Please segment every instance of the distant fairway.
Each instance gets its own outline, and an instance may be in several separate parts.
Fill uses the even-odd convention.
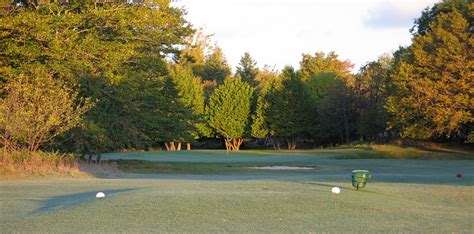
[[[105,175],[101,178],[40,178],[0,181],[0,231],[7,232],[201,232],[377,232],[385,231],[404,232],[474,232],[474,160],[411,160],[389,159],[337,159],[342,158],[367,158],[363,154],[372,152],[361,152],[357,150],[333,150],[329,151],[301,151],[297,152],[247,151],[226,155],[226,151],[207,151],[140,153],[118,153],[103,155],[109,160],[141,160],[126,164],[119,161],[120,168],[129,172],[142,172],[116,175]],[[350,174],[352,169],[368,169],[373,175],[373,179],[364,190],[356,191],[350,186]],[[311,170],[270,171],[250,168],[256,166],[277,166],[312,166]],[[330,192],[332,186],[339,186],[342,190],[341,194],[335,195]],[[97,200],[94,195],[100,191],[105,192],[107,196]],[[463,172],[463,179],[456,178],[455,174],[458,170]]]

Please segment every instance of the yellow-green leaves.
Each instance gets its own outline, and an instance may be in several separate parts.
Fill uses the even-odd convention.
[[[415,35],[411,46],[408,50],[409,57],[401,61],[393,77],[394,81],[395,91],[388,101],[387,108],[393,117],[390,123],[393,128],[401,129],[401,135],[406,137],[425,138],[440,136],[450,137],[467,131],[468,126],[473,124],[474,118],[472,111],[474,110],[474,39],[472,29],[473,25],[455,8],[450,12],[437,14],[436,18],[429,24],[429,28],[422,34]]]
[[[67,131],[76,126],[81,122],[83,114],[91,108],[91,103],[87,100],[79,98],[77,93],[67,86],[60,80],[47,73],[45,70],[37,69],[26,75],[22,75],[8,83],[5,88],[5,92],[6,96],[0,100],[0,128],[3,134],[2,139],[3,144],[14,149],[25,149],[29,151],[35,151],[41,146],[56,136]]]
[[[250,119],[250,101],[252,97],[253,89],[245,82],[238,78],[234,78],[228,77],[224,82],[224,84],[216,89],[210,99],[207,111],[209,118],[209,125],[221,136],[225,138],[235,139],[239,139],[245,136],[247,124]]]

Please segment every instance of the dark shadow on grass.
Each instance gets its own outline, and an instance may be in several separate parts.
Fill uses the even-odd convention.
[[[33,210],[33,214],[36,214],[45,212],[49,212],[76,207],[82,204],[96,200],[96,194],[99,192],[103,192],[107,197],[99,199],[106,199],[119,193],[127,192],[132,191],[137,189],[133,189],[128,189],[108,190],[94,191],[71,194],[53,197],[42,202],[41,206],[34,211]]]

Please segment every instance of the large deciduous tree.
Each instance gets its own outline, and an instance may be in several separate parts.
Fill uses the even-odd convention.
[[[45,67],[54,77],[59,77],[78,89],[80,97],[90,97],[96,104],[85,116],[87,123],[81,125],[81,131],[74,131],[80,136],[84,136],[83,143],[97,138],[106,139],[111,143],[107,149],[140,148],[152,145],[163,138],[162,134],[167,132],[160,123],[166,122],[172,115],[167,111],[175,111],[165,107],[169,104],[163,94],[165,85],[173,83],[167,82],[168,72],[165,56],[176,56],[193,31],[183,16],[185,11],[170,6],[168,1],[155,1],[152,6],[140,4],[124,4],[120,1],[96,4],[92,1],[73,1],[63,2],[39,1],[37,4],[0,15],[0,32],[2,36],[0,46],[0,80],[8,82],[15,79],[23,71],[33,70],[39,66]],[[70,137],[73,141],[80,138]]]
[[[307,54],[303,54],[303,57],[300,63],[300,68],[298,71],[298,76],[304,81],[308,80],[311,76],[318,75],[321,73],[334,73],[339,77],[347,81],[347,83],[352,84],[353,82],[353,77],[350,72],[353,66],[351,62],[347,60],[341,61],[336,53],[332,52],[328,53],[327,55],[323,52],[317,52],[314,56]]]
[[[424,10],[419,18],[415,19],[414,26],[409,31],[414,35],[423,35],[429,31],[430,31],[430,25],[440,14],[445,13],[456,11],[462,14],[467,21],[470,22],[474,21],[474,17],[472,13],[473,9],[473,4],[471,0],[444,0],[435,4],[430,8],[428,7]]]
[[[245,82],[238,77],[234,78],[229,77],[225,80],[224,84],[215,90],[210,99],[207,111],[209,120],[209,124],[219,135],[225,139],[226,149],[231,150],[238,151],[245,135],[250,116],[250,108],[253,89]]]
[[[401,60],[393,77],[395,92],[388,100],[387,109],[392,115],[390,127],[400,130],[402,136],[425,139],[432,137],[445,137],[458,136],[465,139],[469,130],[473,135],[474,85],[474,35],[473,15],[474,3],[467,1],[454,1],[461,2],[462,10],[453,8],[446,12],[441,11],[432,15],[429,25],[421,24],[424,20],[419,18],[417,27],[422,31],[414,36],[412,43]],[[442,5],[453,1],[446,1]]]

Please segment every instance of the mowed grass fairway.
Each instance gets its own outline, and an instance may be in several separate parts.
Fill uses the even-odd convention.
[[[115,160],[125,173],[104,176],[100,178],[57,178],[3,179],[0,183],[0,229],[2,233],[19,232],[191,232],[379,232],[383,231],[404,232],[474,232],[474,163],[472,154],[465,153],[461,155],[443,152],[409,152],[420,158],[431,156],[444,160],[395,159],[411,157],[393,156],[374,150],[346,149],[342,150],[290,151],[244,151],[227,156],[225,151],[213,151],[118,153],[103,155],[108,160]],[[351,173],[352,169],[368,169],[374,178],[365,188],[357,191],[351,186]],[[304,166],[314,168],[309,170],[291,170],[271,171],[251,168],[261,166]],[[339,194],[330,193],[332,186],[339,186],[343,191]],[[94,195],[101,190],[107,197],[98,199]],[[462,178],[455,178],[458,170],[464,173]],[[458,157],[465,160],[451,160]]]

